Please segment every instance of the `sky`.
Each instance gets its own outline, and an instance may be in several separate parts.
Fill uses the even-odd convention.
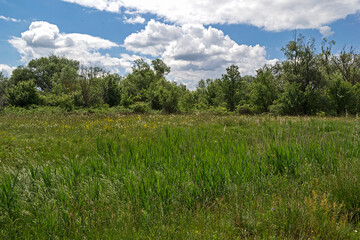
[[[285,60],[281,48],[294,38],[295,32],[303,34],[306,38],[315,38],[319,50],[323,37],[335,41],[334,54],[352,46],[356,49],[360,50],[360,0],[215,0],[184,0],[180,1],[156,0],[0,0],[0,71],[9,76],[17,66],[26,65],[30,60],[55,54],[80,61],[81,65],[102,67],[108,71],[124,75],[130,73],[134,60],[142,58],[149,62],[153,59],[160,58],[171,67],[171,73],[166,77],[170,80],[185,84],[191,89],[195,88],[198,81],[202,79],[221,77],[227,67],[233,64],[238,65],[242,75],[254,75],[258,69],[265,65]]]

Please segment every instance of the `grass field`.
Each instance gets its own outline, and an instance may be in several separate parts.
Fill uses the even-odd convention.
[[[77,114],[55,114],[38,113],[34,114],[0,114],[0,239],[7,239],[336,239],[359,239],[360,201],[360,123],[354,118],[264,117],[259,116],[165,115]]]

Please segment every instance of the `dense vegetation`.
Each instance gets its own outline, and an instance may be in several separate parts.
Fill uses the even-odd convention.
[[[0,239],[359,239],[360,200],[359,122],[353,118],[327,118],[251,116],[179,115],[142,115],[54,113],[3,113],[0,117]]]
[[[56,56],[51,56],[30,61],[26,67],[21,66],[14,70],[12,76],[8,79],[0,74],[0,107],[11,106],[30,108],[36,106],[56,106],[69,111],[76,109],[98,107],[116,107],[137,112],[146,112],[150,110],[172,113],[181,112],[208,111],[217,113],[236,112],[245,114],[264,113],[272,113],[278,115],[336,115],[357,114],[360,110],[360,55],[355,52],[353,48],[343,50],[340,54],[334,55],[331,50],[334,42],[323,41],[321,51],[316,51],[314,40],[307,40],[301,35],[290,42],[282,49],[287,60],[272,66],[265,66],[257,71],[256,76],[241,76],[238,67],[233,65],[226,69],[226,73],[220,79],[209,79],[200,81],[195,91],[190,91],[183,85],[179,85],[164,79],[171,69],[160,59],[153,60],[151,65],[141,59],[134,62],[133,70],[130,74],[123,76],[108,73],[97,67],[81,67],[79,62]]]
[[[299,36],[282,48],[287,60],[258,70],[256,76],[241,76],[238,66],[229,66],[221,78],[200,81],[196,90],[192,91],[165,78],[171,69],[160,59],[153,60],[150,65],[141,59],[134,62],[133,72],[125,76],[109,73],[97,67],[82,67],[77,61],[55,56],[32,60],[24,67],[18,67],[8,79],[0,74],[0,203],[0,239],[290,239],[359,239],[360,217],[360,137],[360,124],[357,116],[360,111],[360,56],[351,48],[335,55],[330,51],[334,43],[323,41],[320,53],[316,53],[314,41]],[[190,113],[185,115],[137,114],[137,113]],[[273,113],[255,117],[240,114]],[[345,115],[343,118],[323,117]],[[295,117],[277,115],[300,115]],[[318,115],[311,118],[304,115]]]

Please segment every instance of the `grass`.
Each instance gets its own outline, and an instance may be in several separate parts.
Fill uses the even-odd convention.
[[[115,112],[91,114],[79,113],[3,113],[0,118],[0,239],[238,239],[358,239],[360,212],[360,177],[359,142],[360,125],[356,118],[331,118],[191,115],[122,115]]]

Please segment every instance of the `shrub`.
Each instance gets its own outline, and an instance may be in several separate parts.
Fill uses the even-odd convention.
[[[148,103],[142,102],[137,102],[133,104],[130,107],[131,110],[133,110],[133,112],[138,113],[145,113],[149,111],[150,109],[150,107]]]
[[[24,82],[20,82],[16,85],[8,89],[6,97],[9,104],[15,106],[23,107],[27,107],[31,105],[35,105],[40,104],[41,100],[39,90],[35,87],[35,83],[32,81],[22,81]]]

